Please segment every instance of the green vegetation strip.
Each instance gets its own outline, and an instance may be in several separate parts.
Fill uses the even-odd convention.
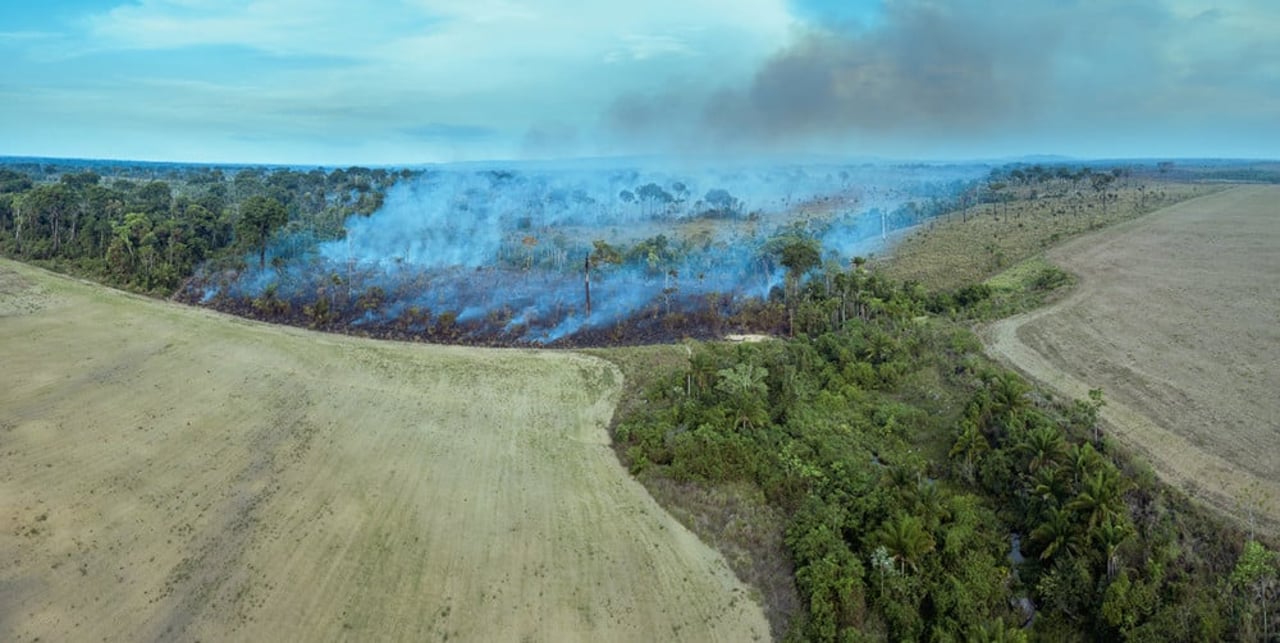
[[[648,388],[625,403],[612,431],[621,459],[666,505],[724,552],[739,575],[753,583],[766,601],[775,634],[814,640],[985,640],[1033,637],[1166,640],[1251,638],[1261,634],[1266,600],[1255,591],[1280,576],[1274,553],[1246,540],[1155,478],[1149,468],[1129,458],[1096,430],[1100,391],[1087,400],[1060,402],[986,360],[966,323],[990,298],[936,313],[940,300],[861,272],[847,274],[854,286],[844,299],[815,297],[798,307],[796,319],[813,319],[817,310],[847,315],[847,323],[813,327],[794,339],[733,344],[717,343],[606,351],[632,378],[641,373]],[[1061,272],[1034,258],[985,285],[990,297],[1029,292],[1062,280]]]

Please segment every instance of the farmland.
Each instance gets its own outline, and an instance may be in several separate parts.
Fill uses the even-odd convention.
[[[1280,527],[1280,463],[1276,456],[1280,438],[1280,404],[1274,390],[1280,379],[1280,267],[1275,250],[1280,246],[1280,220],[1275,205],[1280,189],[1267,186],[1246,186],[1187,201],[1131,223],[1080,238],[1048,252],[1048,260],[1078,275],[1082,281],[1073,295],[1055,305],[996,323],[984,332],[992,353],[1067,396],[1083,397],[1091,387],[1102,387],[1109,401],[1101,411],[1115,438],[1146,456],[1165,479],[1239,519],[1268,526],[1273,533]]]
[[[616,369],[601,360],[580,355],[382,343],[272,326],[129,295],[4,261],[0,266],[0,345],[5,349],[0,394],[0,640],[446,639],[493,640],[754,640],[769,635],[761,610],[719,557],[663,511],[618,464],[604,431],[623,383]]]

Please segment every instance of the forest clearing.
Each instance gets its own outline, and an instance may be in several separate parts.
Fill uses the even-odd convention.
[[[1075,239],[1046,253],[1051,262],[1079,276],[1080,284],[1071,296],[1051,306],[993,323],[983,334],[992,354],[1068,397],[1084,398],[1090,388],[1102,387],[1108,401],[1100,413],[1116,439],[1147,457],[1160,475],[1179,488],[1248,523],[1251,517],[1274,534],[1280,527],[1280,400],[1275,393],[1280,377],[1280,281],[1280,215],[1275,206],[1280,190],[1273,186],[1244,186],[1186,201],[1134,221]]]
[[[618,370],[600,359],[574,354],[375,342],[258,323],[106,289],[5,260],[0,265],[0,340],[6,361],[0,383],[0,591],[0,640],[330,640],[340,638],[426,640],[758,640],[769,636],[762,610],[716,554],[669,516],[617,462],[605,430],[623,383]]]

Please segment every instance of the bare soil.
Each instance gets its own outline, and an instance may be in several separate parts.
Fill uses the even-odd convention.
[[[1244,186],[1186,201],[1125,224],[1082,237],[1049,251],[1049,260],[1081,277],[1077,291],[1057,304],[998,322],[982,332],[992,354],[1068,397],[1085,398],[1090,388],[1101,387],[1108,402],[1101,414],[1113,437],[1148,457],[1161,477],[1228,514],[1280,535],[1280,204],[1280,186]]]
[[[634,640],[747,641],[769,636],[763,612],[720,557],[660,508],[617,462],[605,432],[623,381],[617,369],[603,360],[575,354],[378,342],[273,326],[107,290],[6,261],[0,264],[0,640]]]

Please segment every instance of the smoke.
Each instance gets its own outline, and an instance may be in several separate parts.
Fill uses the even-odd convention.
[[[972,139],[1024,124],[1038,111],[1045,93],[1059,32],[1052,23],[1053,11],[1010,2],[970,0],[942,3],[925,0],[901,0],[886,3],[884,16],[872,27],[831,22],[806,25],[786,48],[769,57],[746,84],[682,80],[650,93],[633,93],[616,98],[604,117],[607,125],[623,142],[661,141],[660,145],[685,152],[727,148],[747,151],[865,149],[859,145],[894,140],[898,145]]]
[[[827,259],[846,265],[853,255],[880,251],[886,231],[917,224],[945,207],[947,198],[986,171],[987,167],[786,166],[696,170],[649,169],[581,162],[559,165],[443,166],[390,190],[381,209],[370,216],[350,216],[341,239],[320,241],[298,232],[277,236],[268,253],[272,266],[257,271],[255,262],[229,280],[207,282],[203,298],[260,302],[264,295],[317,318],[327,314],[347,325],[396,326],[409,333],[456,326],[462,340],[549,343],[587,328],[602,328],[636,317],[658,318],[709,306],[723,313],[750,298],[768,298],[784,277],[770,240],[780,234],[803,234],[820,240]],[[586,307],[583,267],[591,255],[591,314]]]
[[[1039,152],[1090,156],[1215,155],[1273,156],[1274,121],[1280,86],[1275,81],[1280,42],[1275,36],[1280,4],[1258,0],[1204,3],[1163,0],[885,0],[862,22],[840,19],[829,12],[802,20],[789,40],[744,77],[717,76],[714,68],[698,78],[686,75],[658,80],[655,87],[614,97],[601,118],[616,147],[686,155],[786,153],[822,153],[923,158],[1013,156]],[[820,4],[839,13],[844,4],[796,0],[795,5]]]

